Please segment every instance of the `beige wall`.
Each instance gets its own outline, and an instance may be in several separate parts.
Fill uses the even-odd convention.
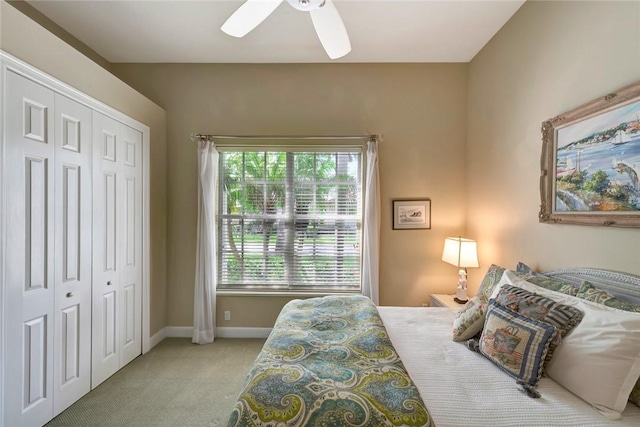
[[[150,297],[151,309],[150,326],[152,335],[166,325],[166,112],[111,74],[2,0],[0,4],[1,17],[0,48],[10,54],[137,120],[150,127],[151,198],[150,202],[151,230],[151,258]]]
[[[541,269],[569,266],[592,266],[640,274],[640,229],[618,229],[599,227],[542,224],[538,223],[541,137],[541,122],[636,81],[640,80],[640,2],[546,2],[532,1],[525,4],[469,65],[468,145],[467,187],[468,195],[468,233],[478,239],[481,267],[470,275],[470,287],[475,291],[483,271],[493,262],[512,268],[519,259]]]
[[[380,292],[381,304],[416,306],[428,300],[428,293],[454,290],[457,279],[456,268],[439,261],[444,237],[465,232],[465,153],[467,93],[467,64],[273,64],[267,65],[209,64],[112,64],[113,72],[168,111],[168,326],[191,326],[193,317],[193,290],[196,231],[196,148],[189,138],[190,133],[250,135],[326,135],[382,133],[385,139],[380,146],[380,166],[382,213]],[[218,326],[271,327],[277,314],[287,298],[275,297],[218,297]],[[432,229],[417,231],[391,231],[391,198],[432,197]],[[226,323],[221,317],[224,310],[232,310],[232,320]]]

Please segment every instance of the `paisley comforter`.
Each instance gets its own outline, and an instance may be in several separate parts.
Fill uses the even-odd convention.
[[[289,302],[282,310],[271,333],[248,376],[228,423],[228,427],[261,426],[360,426],[433,426],[431,418],[414,384],[390,341],[376,308],[368,298],[361,296],[328,296]]]

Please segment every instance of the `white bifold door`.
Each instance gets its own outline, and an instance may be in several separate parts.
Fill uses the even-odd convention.
[[[141,170],[142,148],[142,133],[97,112],[93,111],[94,158],[93,201],[93,231],[94,245],[93,256],[92,389],[141,353],[142,241],[142,179]]]
[[[5,170],[7,209],[5,308],[5,425],[42,425],[90,390],[91,313],[91,147],[91,110],[28,79],[8,72],[6,88],[6,166]]]
[[[142,133],[52,89],[7,69],[3,93],[4,163],[1,171],[5,202],[2,214],[6,222],[2,245],[4,249],[2,293],[3,393],[0,415],[3,426],[41,426],[132,360],[142,353],[142,140]]]
[[[54,211],[55,284],[54,323],[54,417],[90,390],[91,372],[91,356],[92,230],[92,177],[91,173],[92,133],[92,114],[90,109],[59,94],[55,94],[55,130]]]

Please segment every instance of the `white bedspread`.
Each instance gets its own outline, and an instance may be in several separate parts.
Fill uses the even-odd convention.
[[[455,310],[440,308],[377,307],[393,343],[420,392],[425,403],[437,427],[484,426],[538,426],[542,427],[561,426],[640,426],[640,408],[629,401],[621,421],[609,421],[589,405],[550,379],[543,376],[538,387],[541,398],[533,399],[518,391],[515,380],[510,377],[482,356],[467,349],[463,343],[453,342],[451,338]]]

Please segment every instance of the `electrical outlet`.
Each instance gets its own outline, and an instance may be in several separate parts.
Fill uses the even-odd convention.
[[[224,311],[224,320],[226,321],[230,321],[231,319],[231,312],[229,311]]]

